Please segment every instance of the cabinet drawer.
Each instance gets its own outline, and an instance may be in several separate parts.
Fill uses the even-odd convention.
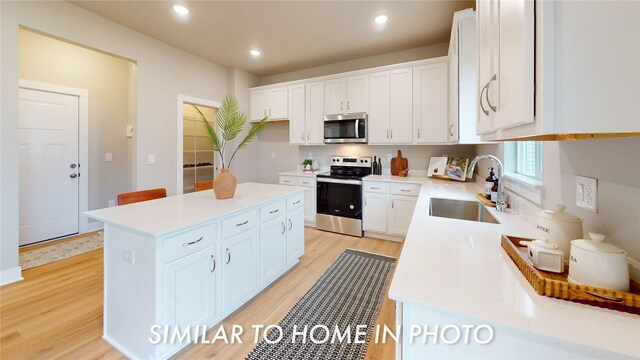
[[[287,211],[289,211],[300,207],[303,206],[304,202],[304,192],[303,194],[299,194],[292,196],[288,197],[286,201],[287,201]]]
[[[297,179],[297,183],[295,183],[299,186],[308,187],[316,187],[316,179],[307,177],[300,177],[298,178]]]
[[[389,185],[388,183],[376,182],[365,182],[364,185],[364,192],[384,193],[388,193],[389,191]]]
[[[285,176],[280,176],[279,179],[279,184],[284,185],[296,185],[296,179],[295,177]]]
[[[284,199],[279,201],[266,205],[260,208],[260,223],[262,224],[285,214],[285,203]]]
[[[421,184],[408,184],[392,183],[391,186],[391,194],[399,195],[418,196],[421,188]]]
[[[169,262],[195,252],[213,244],[216,239],[216,224],[214,223],[184,232],[176,235],[170,236],[164,239],[164,244],[165,262]]]
[[[222,237],[226,239],[232,236],[240,233],[253,227],[257,224],[257,210],[251,210],[246,212],[233,216],[223,220],[222,225]]]

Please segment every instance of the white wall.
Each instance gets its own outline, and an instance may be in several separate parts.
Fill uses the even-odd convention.
[[[630,257],[640,261],[640,162],[638,158],[640,151],[640,138],[622,138],[620,139],[584,140],[577,141],[543,142],[543,153],[544,208],[551,208],[555,204],[561,203],[567,205],[567,210],[583,219],[584,232],[599,232],[607,235],[610,241],[628,251]],[[596,214],[576,206],[576,197],[575,184],[577,175],[598,179],[598,213]],[[503,145],[478,145],[477,150],[478,154],[494,154],[503,159]],[[485,162],[478,165],[480,176],[487,177],[489,164]]]
[[[260,85],[266,85],[309,78],[334,74],[388,65],[431,58],[442,56],[446,56],[448,52],[448,43],[443,43],[434,45],[388,53],[331,64],[310,68],[284,73],[268,76],[260,77]]]
[[[0,90],[1,115],[0,136],[1,151],[0,182],[0,212],[2,216],[0,226],[0,271],[18,267],[18,160],[17,156],[18,138],[19,27],[22,26],[92,48],[133,60],[137,63],[135,86],[137,90],[135,107],[136,117],[135,161],[137,165],[134,176],[136,181],[134,188],[166,187],[170,195],[176,193],[177,178],[177,140],[175,136],[177,124],[177,95],[182,94],[220,102],[227,92],[227,69],[167,45],[75,6],[67,2],[17,2],[1,1],[0,6],[1,33],[0,76],[2,80]],[[156,165],[147,165],[147,154],[156,154]]]

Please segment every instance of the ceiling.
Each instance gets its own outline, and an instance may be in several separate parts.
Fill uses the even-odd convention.
[[[171,6],[177,2],[163,1],[71,1],[73,4],[178,48],[226,67],[237,67],[259,76],[265,76],[407,49],[447,42],[450,35],[453,12],[474,6],[474,1],[432,1],[178,1],[192,11],[186,16],[179,16],[172,11]],[[389,21],[381,27],[373,19],[380,14],[388,15]],[[263,53],[255,58],[248,53],[254,47]]]

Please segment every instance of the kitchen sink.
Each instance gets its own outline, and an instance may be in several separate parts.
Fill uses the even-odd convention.
[[[471,221],[500,224],[480,202],[475,201],[457,200],[452,199],[430,198],[429,215],[439,217]]]

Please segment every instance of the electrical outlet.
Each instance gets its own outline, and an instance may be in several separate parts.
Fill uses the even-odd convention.
[[[109,200],[108,203],[108,207],[112,207],[116,206],[116,204],[115,200]]]
[[[393,156],[392,154],[388,154],[387,159],[387,161],[391,161]]]
[[[127,263],[132,264],[132,265],[135,264],[135,252],[130,250],[123,250],[122,255],[123,260]]]
[[[148,165],[154,165],[156,163],[155,156],[154,154],[149,154],[148,157]]]
[[[113,159],[112,153],[106,153],[105,156],[105,161],[107,162],[111,162]]]
[[[129,138],[133,137],[134,131],[133,125],[127,125],[126,130],[126,137]]]
[[[313,159],[313,154],[314,153],[310,152],[308,154],[308,159]]]
[[[271,156],[274,160],[276,157],[276,152],[272,152],[271,155]]]
[[[578,176],[576,178],[576,205],[587,210],[597,213],[597,179],[589,178]]]

